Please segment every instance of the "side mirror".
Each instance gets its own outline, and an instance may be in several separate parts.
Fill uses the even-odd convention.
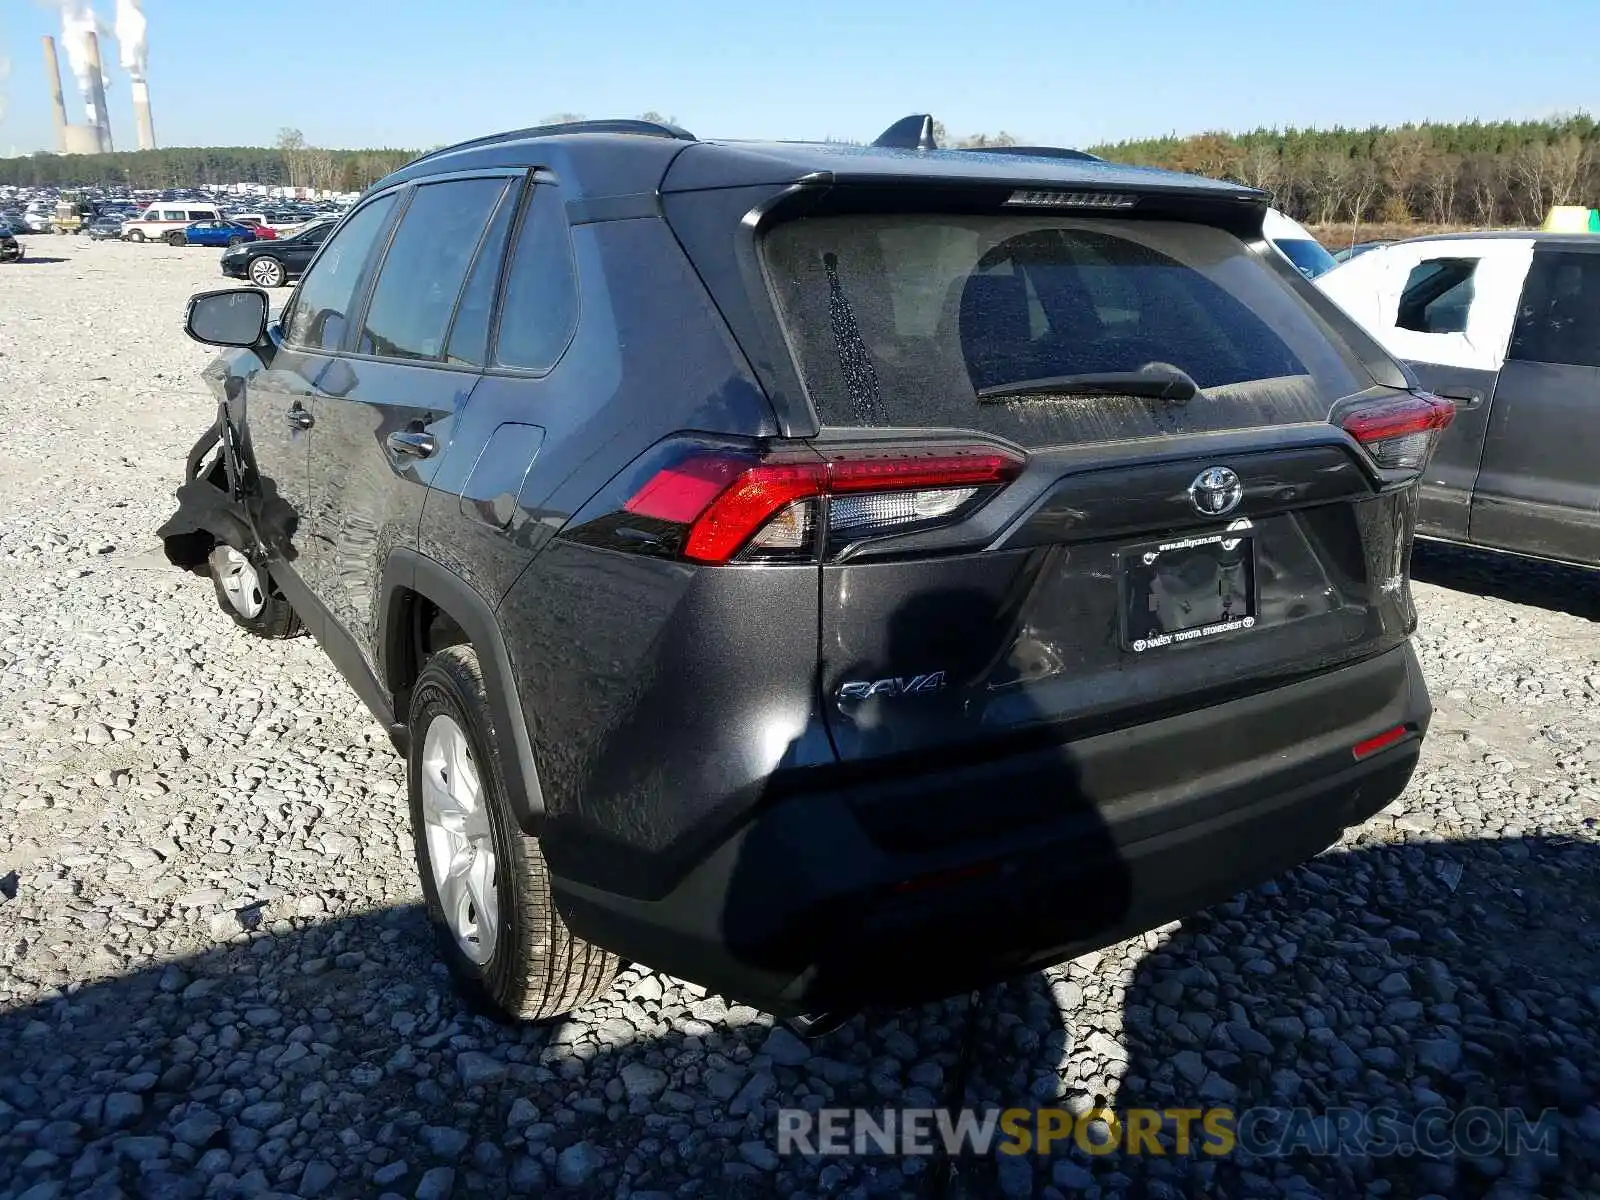
[[[259,345],[265,336],[269,305],[267,293],[257,289],[227,289],[198,294],[190,299],[186,313],[185,332],[193,339],[204,344],[226,347],[249,347]]]

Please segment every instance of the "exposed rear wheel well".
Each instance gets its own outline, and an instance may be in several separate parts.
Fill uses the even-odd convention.
[[[388,665],[389,686],[394,699],[395,718],[403,723],[410,708],[412,688],[430,657],[448,646],[470,644],[471,640],[454,617],[428,598],[410,589],[402,589],[391,603],[395,617],[390,638]]]

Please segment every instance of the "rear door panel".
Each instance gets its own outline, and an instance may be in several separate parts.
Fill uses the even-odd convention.
[[[451,434],[457,412],[467,404],[478,378],[475,373],[364,359],[340,358],[326,374],[315,403],[316,426],[311,459],[316,544],[310,583],[337,622],[370,657],[378,629],[377,593],[384,564],[394,548],[414,549],[425,496]],[[431,434],[438,449],[429,458],[415,458],[396,451],[389,443],[391,433]]]
[[[1470,539],[1485,545],[1586,564],[1600,564],[1600,256],[1592,242],[1549,241],[1539,243],[1522,291],[1508,357],[1497,384],[1470,519]]]
[[[1422,387],[1449,400],[1455,405],[1456,417],[1442,437],[1420,485],[1418,528],[1420,533],[1465,540],[1468,535],[1469,516],[1498,376],[1498,371],[1426,362],[1410,361],[1409,365]]]
[[[1544,557],[1600,565],[1600,367],[1512,360],[1500,373],[1471,511],[1470,532],[1474,543]]]

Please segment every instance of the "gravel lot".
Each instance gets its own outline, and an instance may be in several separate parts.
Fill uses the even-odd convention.
[[[312,642],[256,643],[218,612],[208,583],[167,568],[151,532],[166,517],[183,454],[212,411],[197,374],[209,355],[179,329],[185,297],[219,282],[215,251],[32,237],[29,260],[0,274],[0,1018],[0,1197],[297,1195],[930,1195],[943,1173],[926,1159],[776,1157],[775,1112],[781,1107],[937,1105],[959,1077],[968,1001],[861,1018],[817,1043],[800,1043],[765,1015],[656,974],[630,969],[604,1004],[556,1028],[504,1029],[462,1009],[435,961],[417,907],[399,759]],[[1187,921],[993,992],[977,1010],[966,1104],[1260,1105],[1559,1109],[1555,1152],[1471,1157],[1096,1157],[1080,1153],[956,1163],[948,1195],[1275,1196],[1282,1194],[1596,1196],[1600,1184],[1600,579],[1425,546],[1417,556],[1421,652],[1439,710],[1422,768],[1406,797],[1311,865]]]

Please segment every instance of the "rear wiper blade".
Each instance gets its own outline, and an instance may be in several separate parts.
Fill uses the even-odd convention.
[[[989,386],[976,390],[980,402],[989,403],[1011,398],[1067,394],[1112,394],[1181,402],[1193,398],[1201,389],[1187,373],[1176,367],[1164,366],[1158,370],[1086,373],[1043,377]]]

